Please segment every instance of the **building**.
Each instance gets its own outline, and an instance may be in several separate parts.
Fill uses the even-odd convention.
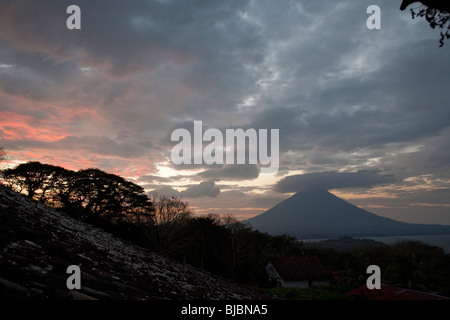
[[[266,266],[266,272],[271,279],[277,282],[280,286],[284,287],[307,288],[314,286],[322,286],[330,285],[331,275],[321,263],[317,257],[303,256],[290,256],[288,257],[277,257],[270,259]]]

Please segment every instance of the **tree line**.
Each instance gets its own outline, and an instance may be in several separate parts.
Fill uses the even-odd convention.
[[[436,291],[445,295],[450,295],[450,255],[444,253],[442,249],[415,242],[404,243],[392,246],[371,245],[345,252],[328,249],[313,249],[287,235],[273,236],[254,230],[238,221],[233,216],[195,215],[191,210],[187,202],[178,197],[168,197],[153,193],[147,194],[142,187],[119,176],[93,168],[74,171],[60,167],[36,162],[29,162],[2,171],[3,184],[45,205],[65,212],[72,216],[94,225],[167,257],[180,261],[240,283],[267,287],[271,285],[265,271],[266,264],[273,256],[300,255],[317,256],[328,270],[338,272],[337,283],[347,289],[364,284],[367,265],[378,264],[383,272],[382,278],[384,282],[407,288]]]
[[[352,288],[365,285],[368,276],[367,267],[374,264],[381,268],[381,283],[403,288],[436,293],[449,297],[450,293],[450,255],[445,253],[444,249],[414,240],[404,240],[389,245],[381,243],[365,245],[349,251],[342,251],[334,249],[309,249],[308,254],[315,255],[326,265],[328,269],[337,271],[338,283],[346,288]]]
[[[11,169],[3,170],[4,183],[10,188],[50,207],[62,210],[85,220],[103,220],[113,222],[125,222],[146,221],[151,219],[154,210],[151,202],[145,193],[143,188],[119,176],[93,168],[76,171],[70,170],[57,166],[35,162],[28,162]]]
[[[194,266],[240,283],[266,285],[265,265],[270,257],[276,255],[301,254],[301,246],[295,239],[287,236],[271,236],[251,229],[231,216],[222,217],[215,215],[200,216],[193,214],[187,202],[178,197],[169,197],[153,193],[147,194],[142,187],[117,175],[93,168],[74,171],[57,166],[32,161],[2,171],[3,184],[12,189],[32,199],[120,236],[163,255]]]

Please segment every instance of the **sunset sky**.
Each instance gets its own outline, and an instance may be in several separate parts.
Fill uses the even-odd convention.
[[[327,189],[348,201],[376,214],[408,222],[450,224],[450,40],[439,48],[439,30],[434,30],[421,18],[412,19],[410,10],[399,11],[401,0],[370,1],[204,0],[186,1],[164,0],[57,1],[51,0],[28,1],[2,0],[0,4],[0,145],[7,150],[9,166],[32,160],[75,169],[94,167],[123,176],[142,185],[148,191],[181,195],[196,213],[234,214],[241,220],[261,213],[295,192],[313,187]],[[276,175],[261,175],[258,165],[173,165],[170,154],[176,143],[169,139],[176,128],[192,129],[194,121],[202,121],[205,128],[279,129],[280,166]],[[81,30],[68,30],[66,8],[72,3],[81,7]],[[373,4],[381,7],[381,30],[368,30],[366,8]]]

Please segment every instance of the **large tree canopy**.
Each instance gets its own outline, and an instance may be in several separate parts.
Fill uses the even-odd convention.
[[[11,169],[4,170],[3,175],[8,185],[19,192],[25,193],[29,197],[52,207],[60,208],[78,216],[95,219],[102,218],[112,221],[137,221],[153,219],[153,205],[142,187],[114,174],[110,174],[94,168],[77,171],[77,172],[60,167],[36,162],[28,162]]]

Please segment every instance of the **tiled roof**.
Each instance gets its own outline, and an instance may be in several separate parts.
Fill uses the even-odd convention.
[[[330,275],[325,268],[321,263],[317,257],[303,256],[287,256],[283,257],[276,257],[270,260],[275,268],[277,272],[284,281],[307,280],[320,280],[329,279]]]
[[[450,298],[425,292],[420,291],[401,288],[389,285],[382,284],[380,289],[369,289],[365,286],[360,287],[346,293],[346,295],[352,296],[356,296],[364,299],[373,300],[449,300]]]
[[[186,300],[196,299],[207,300],[272,299],[272,296],[258,290],[241,286],[190,266],[166,258],[71,217],[61,212],[52,210],[0,185],[0,299],[113,299],[117,300],[146,299],[164,299]],[[66,285],[66,281],[69,276],[66,272],[69,265],[78,265],[81,270],[81,290],[69,290]]]

